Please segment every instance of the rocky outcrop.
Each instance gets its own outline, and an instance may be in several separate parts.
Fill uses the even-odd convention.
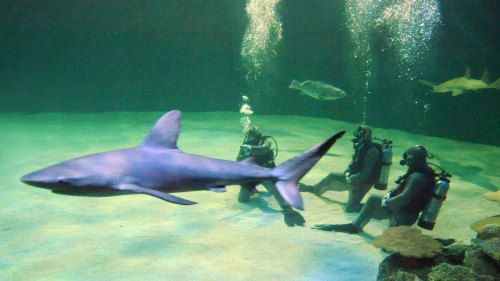
[[[394,253],[383,260],[379,267],[379,274],[376,280],[420,280],[424,281],[431,280],[457,280],[462,281],[475,280],[479,281],[500,280],[500,264],[499,260],[500,254],[500,225],[487,225],[480,230],[476,238],[471,240],[471,245],[452,245],[442,248],[440,252],[433,257],[429,258],[421,258],[406,256],[399,253]],[[417,279],[407,279],[409,278],[419,278]]]

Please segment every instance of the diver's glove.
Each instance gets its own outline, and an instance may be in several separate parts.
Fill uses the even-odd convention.
[[[351,174],[348,172],[345,173],[345,178],[346,182],[350,184],[351,182]]]
[[[384,207],[388,206],[386,205],[387,199],[388,201],[391,197],[391,192],[388,192],[387,195],[386,194],[382,200],[382,206]]]
[[[251,148],[253,148],[249,145],[243,144],[245,145],[241,145],[240,147],[240,150],[242,150],[245,156],[250,156],[251,154]]]
[[[292,227],[296,225],[299,226],[303,226],[305,222],[305,220],[302,215],[298,212],[294,210],[293,210],[291,206],[285,206],[283,207],[284,221],[287,225],[288,226]]]

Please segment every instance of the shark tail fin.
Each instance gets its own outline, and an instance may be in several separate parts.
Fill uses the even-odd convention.
[[[418,80],[419,82],[423,84],[434,88],[435,87],[437,86],[433,83],[425,80]]]
[[[500,78],[497,79],[497,80],[490,84],[489,85],[491,88],[500,89]]]
[[[271,174],[276,178],[275,185],[279,192],[286,202],[288,202],[293,207],[302,210],[304,209],[303,205],[303,201],[297,186],[298,182],[319,160],[330,148],[337,140],[345,134],[345,131],[341,131],[323,142],[306,151],[301,154],[290,159],[284,162],[272,170]]]
[[[482,76],[481,75],[481,79],[484,83],[489,84],[490,84],[489,77],[489,73],[488,69],[485,69]]]

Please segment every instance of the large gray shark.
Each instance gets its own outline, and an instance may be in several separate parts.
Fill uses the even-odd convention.
[[[210,158],[197,155],[184,153],[178,149],[177,142],[181,125],[181,111],[174,110],[166,113],[159,119],[141,144],[137,147],[88,155],[59,163],[23,176],[20,180],[29,185],[51,189],[55,192],[69,193],[84,192],[88,190],[99,191],[109,190],[133,192],[147,194],[174,203],[187,205],[196,203],[168,193],[173,192],[209,189],[224,191],[224,186],[240,184],[251,190],[259,183],[266,181],[273,181],[282,197],[292,206],[303,211],[303,203],[302,198],[297,188],[297,183],[345,132],[340,132],[312,148],[272,169],[261,167],[254,163],[252,158],[239,162]]]
[[[500,89],[500,78],[493,83],[489,83],[488,72],[487,70],[484,71],[481,80],[472,79],[470,73],[470,69],[468,66],[466,69],[465,75],[462,77],[453,78],[438,85],[432,83],[424,80],[418,80],[423,84],[429,86],[433,88],[433,92],[445,93],[446,92],[452,92],[452,96],[461,95],[465,91],[472,90],[476,91],[482,89],[489,89],[491,88]]]

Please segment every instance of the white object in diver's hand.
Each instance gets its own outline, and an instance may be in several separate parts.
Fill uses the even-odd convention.
[[[249,156],[251,153],[251,146],[249,145],[243,144],[245,145],[241,145],[240,148],[243,152],[246,155],[244,156]]]
[[[345,173],[345,178],[346,182],[350,184],[351,182],[351,174],[348,172]]]
[[[391,197],[391,192],[387,192],[389,193],[385,196],[384,197],[382,201],[382,206],[384,207],[388,206],[386,204],[386,201],[390,199]]]

